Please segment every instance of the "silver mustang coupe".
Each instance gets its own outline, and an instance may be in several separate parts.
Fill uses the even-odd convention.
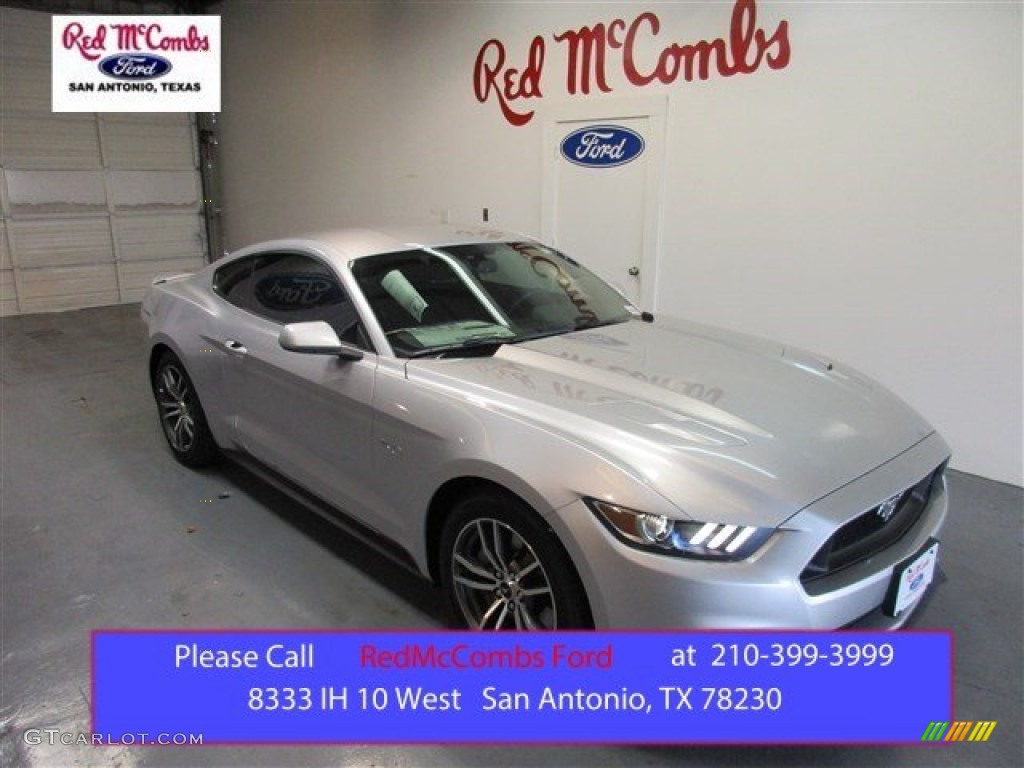
[[[447,227],[416,230],[338,231],[250,246],[195,273],[156,281],[141,306],[150,344],[149,370],[162,428],[174,456],[189,467],[206,464],[226,453],[442,587],[457,623],[479,629],[660,628],[891,628],[903,625],[934,578],[947,506],[944,472],[951,450],[929,424],[880,385],[829,359],[774,343],[681,321],[656,320],[568,256],[521,235]]]

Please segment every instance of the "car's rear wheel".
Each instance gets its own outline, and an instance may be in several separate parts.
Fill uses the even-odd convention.
[[[516,499],[499,493],[484,491],[465,498],[457,503],[446,523],[441,538],[442,583],[455,621],[472,629],[491,630],[560,630],[592,627],[592,623],[585,595],[575,570],[552,530],[531,510]]]
[[[211,464],[219,457],[219,453],[194,386],[183,365],[176,355],[169,351],[163,353],[153,374],[152,386],[164,435],[175,458],[188,467],[199,467]]]

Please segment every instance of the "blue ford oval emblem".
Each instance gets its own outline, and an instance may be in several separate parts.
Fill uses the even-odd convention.
[[[171,63],[163,57],[150,54],[120,53],[105,58],[99,62],[98,67],[103,73],[111,77],[128,80],[148,80],[158,78],[170,72],[172,68]]]
[[[642,136],[632,130],[620,126],[604,125],[596,125],[577,130],[568,135],[561,143],[561,153],[569,162],[586,167],[613,167],[623,165],[637,158],[645,150],[645,142]]]

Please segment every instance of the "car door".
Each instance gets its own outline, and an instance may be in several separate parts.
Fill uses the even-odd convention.
[[[267,252],[250,256],[222,281],[215,276],[214,289],[232,305],[225,308],[218,346],[224,351],[224,390],[233,402],[235,443],[259,462],[348,513],[361,517],[370,506],[368,482],[371,474],[372,403],[378,358],[366,339],[358,313],[331,267],[312,254],[292,252]],[[333,355],[305,354],[284,350],[277,341],[284,324],[316,320],[328,321],[341,338],[365,349],[362,360],[345,360]]]

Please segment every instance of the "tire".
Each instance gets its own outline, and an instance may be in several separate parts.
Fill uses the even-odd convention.
[[[151,381],[154,396],[157,405],[161,428],[174,457],[183,465],[193,468],[207,466],[216,462],[221,454],[209,429],[207,420],[194,386],[179,358],[170,351],[165,351],[159,360]]]
[[[575,569],[552,529],[531,509],[517,499],[497,492],[480,491],[459,501],[454,507],[443,528],[440,545],[441,581],[454,622],[459,626],[483,630],[559,630],[592,628],[593,624],[585,594]]]

